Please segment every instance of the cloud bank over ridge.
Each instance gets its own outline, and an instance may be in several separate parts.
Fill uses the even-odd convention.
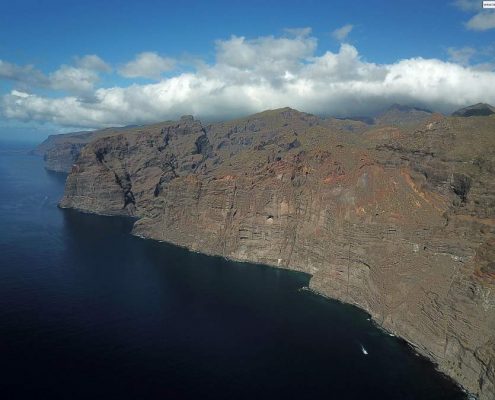
[[[16,87],[0,99],[0,112],[4,118],[26,121],[50,122],[62,126],[98,127],[146,123],[175,118],[183,114],[192,114],[205,119],[215,120],[244,115],[266,109],[288,106],[312,113],[341,116],[350,115],[368,115],[392,103],[413,104],[444,112],[481,101],[495,104],[495,70],[479,70],[466,64],[418,57],[400,60],[390,64],[378,64],[365,60],[353,45],[342,43],[338,51],[319,54],[317,39],[312,37],[309,29],[288,30],[285,36],[268,36],[251,39],[235,36],[216,42],[216,58],[213,64],[200,63],[192,72],[179,72],[161,79],[159,74],[175,65],[174,60],[149,53],[141,53],[127,71],[129,76],[148,76],[159,81],[119,87],[96,88],[100,72],[110,72],[110,67],[97,56],[88,56],[78,59],[75,66],[65,66],[46,76],[31,66],[20,66],[0,61],[0,77],[13,81]],[[33,72],[53,90],[65,90],[64,94],[55,96],[33,90],[38,85],[32,81]]]

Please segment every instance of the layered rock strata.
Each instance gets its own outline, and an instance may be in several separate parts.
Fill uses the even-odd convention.
[[[38,155],[43,157],[45,162],[45,168],[50,171],[68,173],[70,172],[78,157],[82,148],[90,142],[101,138],[113,136],[122,132],[129,134],[140,133],[142,128],[138,126],[127,126],[125,127],[118,127],[108,128],[92,131],[84,131],[51,135],[31,152],[34,155]],[[154,126],[147,126],[146,130],[152,130]]]

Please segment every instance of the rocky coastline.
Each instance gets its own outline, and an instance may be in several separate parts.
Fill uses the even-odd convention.
[[[147,238],[169,242],[198,252],[305,272],[311,275],[310,289],[325,296],[355,305],[369,313],[377,324],[410,343],[422,354],[434,361],[439,369],[482,400],[495,399],[495,115],[444,116],[416,109],[413,114],[396,106],[391,117],[383,116],[380,123],[368,124],[358,121],[318,117],[288,108],[268,111],[237,120],[205,125],[190,116],[160,124],[97,134],[75,150],[71,142],[59,143],[48,150],[53,164],[59,159],[69,173],[60,206],[93,213],[137,217],[132,234]],[[407,114],[400,124],[402,112]]]

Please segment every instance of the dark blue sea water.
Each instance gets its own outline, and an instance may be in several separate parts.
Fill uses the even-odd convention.
[[[140,239],[129,235],[132,222],[124,219],[88,215],[56,208],[63,191],[65,176],[44,171],[41,158],[26,155],[23,148],[3,145],[0,153],[0,399],[59,399],[208,399],[436,399],[463,399],[464,395],[453,383],[436,371],[431,363],[418,356],[403,342],[380,331],[368,319],[368,315],[352,307],[298,289],[308,284],[308,276],[261,266],[238,263],[192,253],[173,246]],[[361,345],[369,352],[363,355]]]

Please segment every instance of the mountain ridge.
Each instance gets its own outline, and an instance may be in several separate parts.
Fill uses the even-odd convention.
[[[492,106],[486,103],[478,103],[473,105],[460,109],[452,113],[453,116],[463,117],[480,116],[487,116],[495,114],[495,107]]]
[[[105,128],[92,131],[80,131],[62,134],[51,135],[33,150],[32,154],[44,156],[47,169],[59,172],[70,172],[71,169],[80,151],[87,143],[98,138],[115,135],[122,131],[137,132],[143,126],[135,125],[121,127]],[[289,115],[292,113],[299,113],[307,118],[310,116],[313,118],[317,118],[319,122],[326,121],[331,125],[331,122],[342,121],[355,122],[356,129],[365,129],[363,127],[357,128],[357,124],[374,125],[388,125],[399,126],[414,125],[425,121],[430,116],[431,112],[417,107],[407,106],[398,104],[394,104],[375,117],[366,116],[358,117],[318,117],[312,114],[301,112],[290,107],[268,110],[253,114],[248,117],[233,119],[231,122],[243,120],[247,118],[254,119],[266,117],[274,113],[279,113]],[[145,126],[158,126],[171,122],[165,121]],[[207,125],[215,125],[215,122]],[[182,116],[188,118],[193,116]],[[422,115],[427,112],[429,115]],[[216,124],[221,124],[224,122],[220,122]]]

